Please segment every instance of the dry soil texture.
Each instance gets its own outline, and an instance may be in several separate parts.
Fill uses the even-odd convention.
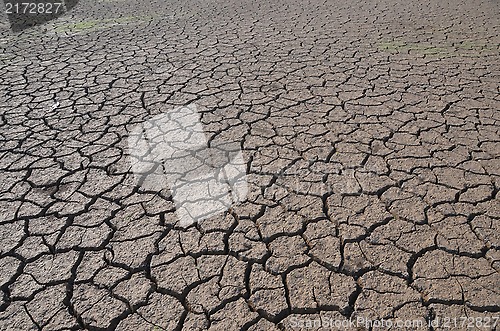
[[[453,330],[468,329],[460,318],[477,317],[478,330],[494,330],[494,318],[500,315],[500,209],[499,198],[500,176],[500,3],[496,0],[365,0],[361,1],[321,0],[288,1],[198,0],[141,1],[119,0],[82,0],[71,12],[47,24],[15,33],[2,23],[0,45],[0,330],[306,330],[308,321],[360,319],[419,320],[435,322],[407,329],[420,330],[451,330],[436,322],[448,318],[458,318]],[[186,228],[179,227],[170,190],[149,191],[137,186],[129,167],[127,138],[137,124],[182,105],[193,104],[203,110],[201,121],[210,140],[222,139],[239,142],[247,165],[249,196],[226,212]]]

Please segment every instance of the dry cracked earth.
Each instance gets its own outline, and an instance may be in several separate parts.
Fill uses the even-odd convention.
[[[495,330],[500,311],[500,203],[500,4],[498,0],[386,0],[342,1],[338,0],[274,1],[178,1],[82,0],[71,12],[48,23],[16,33],[10,31],[5,19],[0,30],[0,330],[337,330],[317,321],[425,321],[422,325],[382,327],[372,323],[346,326],[350,330]],[[170,189],[146,190],[135,183],[128,156],[127,137],[138,124],[180,106],[193,104],[202,109],[201,121],[210,141],[224,139],[240,144],[247,171],[248,193],[245,199],[222,213],[186,227],[179,226]]]

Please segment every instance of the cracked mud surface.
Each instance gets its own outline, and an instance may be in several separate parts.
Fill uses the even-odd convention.
[[[82,0],[68,16],[14,35],[3,24],[0,43],[0,330],[305,330],[296,321],[326,317],[336,319],[434,320],[457,317],[493,318],[500,315],[499,193],[500,179],[500,28],[499,1],[377,0],[349,4],[338,0],[294,2],[290,1],[191,1],[147,2]],[[174,204],[168,190],[148,191],[135,185],[128,160],[126,139],[134,126],[162,112],[190,103],[203,107],[202,122],[210,138],[240,142],[247,168],[249,191],[246,200],[224,213],[186,228],[177,227]],[[413,330],[447,330],[424,325]],[[491,324],[477,329],[495,330]]]

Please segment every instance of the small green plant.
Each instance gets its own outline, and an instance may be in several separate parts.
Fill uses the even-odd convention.
[[[383,42],[378,44],[378,48],[382,50],[391,52],[392,53],[403,53],[414,52],[418,54],[429,55],[435,55],[444,56],[448,54],[447,49],[442,47],[436,47],[432,45],[429,45],[417,43],[410,43],[399,41]]]
[[[406,47],[406,43],[402,42],[394,41],[392,42],[384,42],[379,44],[379,49],[384,50],[397,52]]]
[[[54,29],[57,32],[78,32],[96,28],[97,27],[99,22],[97,21],[84,21],[82,22],[72,23],[59,26]]]
[[[497,51],[500,45],[496,44],[488,43],[484,41],[478,40],[473,41],[469,40],[465,40],[459,43],[437,47],[433,45],[421,43],[407,42],[400,40],[394,40],[390,41],[381,42],[377,45],[379,50],[392,53],[411,53],[428,56],[435,56],[441,58],[452,56],[457,54],[468,56],[481,56],[485,52]]]
[[[153,17],[145,16],[127,16],[121,17],[107,19],[91,20],[84,21],[73,23],[64,24],[56,27],[54,29],[55,32],[62,33],[70,32],[76,33],[80,32],[91,31],[108,28],[113,26],[118,25],[136,22],[141,22],[148,21],[153,19]]]

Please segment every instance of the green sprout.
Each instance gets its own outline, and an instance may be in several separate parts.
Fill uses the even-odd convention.
[[[412,42],[408,42],[400,40],[394,40],[392,41],[387,41],[381,42],[377,45],[380,50],[392,53],[410,53],[428,56],[435,56],[441,58],[453,56],[455,53],[464,56],[475,57],[485,55],[485,52],[491,53],[499,50],[500,44],[488,43],[483,40],[465,40],[455,44],[451,44],[438,47],[428,44]]]
[[[117,25],[125,24],[133,22],[143,22],[148,21],[153,19],[153,17],[147,16],[126,16],[124,17],[120,17],[107,19],[91,20],[78,22],[74,23],[70,23],[58,26],[54,28],[55,32],[63,33],[68,32],[78,32],[93,31],[108,28]]]

